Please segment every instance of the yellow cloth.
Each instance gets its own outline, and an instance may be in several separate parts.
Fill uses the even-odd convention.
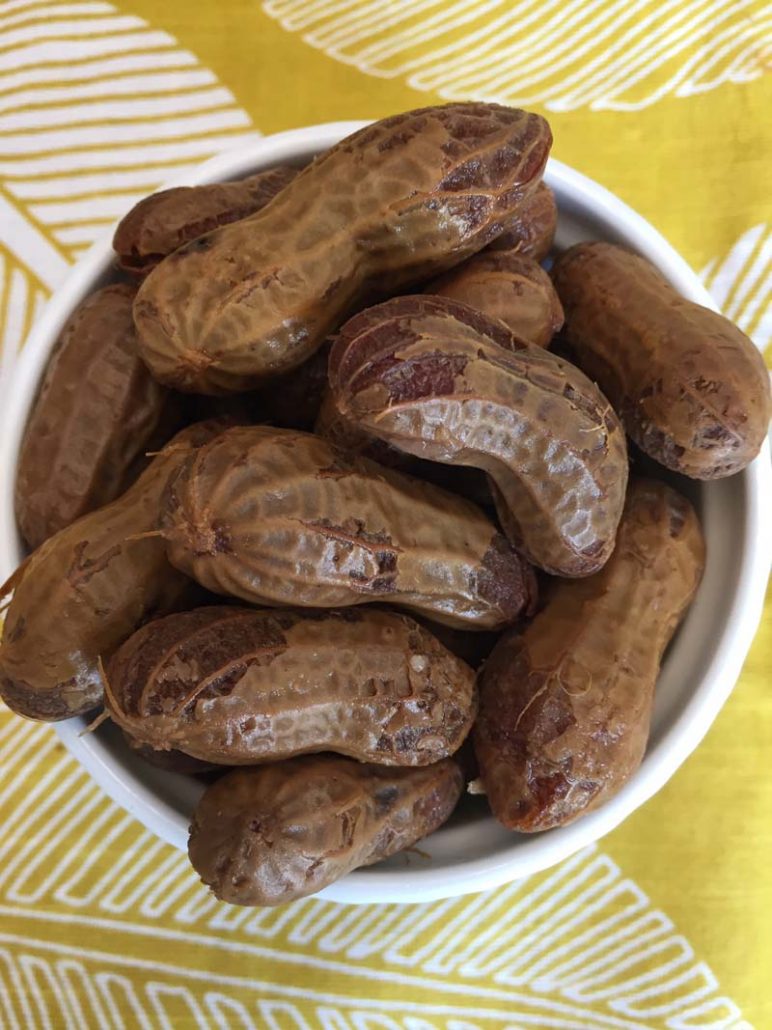
[[[410,1030],[524,1027],[772,1027],[772,872],[772,779],[770,775],[772,628],[770,608],[736,689],[702,746],[661,793],[600,844],[549,872],[488,894],[420,906],[348,908],[312,899],[275,912],[237,910],[211,901],[181,855],[156,840],[103,796],[58,743],[51,729],[0,714],[0,1027],[246,1027]],[[770,11],[762,1],[522,0],[269,0],[65,2],[6,0],[0,4],[0,370],[6,376],[32,319],[72,262],[116,217],[167,177],[248,136],[321,121],[374,117],[447,99],[478,97],[527,106],[548,115],[556,138],[553,154],[611,188],[659,228],[698,271],[726,311],[764,347],[771,335],[769,193],[772,91],[763,73]]]

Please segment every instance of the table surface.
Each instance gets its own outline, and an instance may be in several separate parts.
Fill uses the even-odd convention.
[[[239,910],[212,900],[182,856],[153,838],[100,793],[46,728],[0,713],[0,1027],[183,1027],[368,1028],[641,1027],[772,1027],[771,867],[772,627],[770,603],[735,691],[705,741],[662,792],[605,840],[552,870],[486,894],[424,905],[346,907],[311,899],[274,911]],[[506,0],[269,0],[70,2],[0,1],[0,375],[8,376],[31,323],[74,261],[139,198],[199,161],[260,134],[322,121],[376,117],[445,100],[478,98],[529,107],[548,116],[556,139],[553,154],[613,190],[657,226],[699,273],[719,304],[764,349],[772,335],[772,239],[767,168],[772,154],[772,87],[764,76],[765,4],[761,2],[510,2]]]

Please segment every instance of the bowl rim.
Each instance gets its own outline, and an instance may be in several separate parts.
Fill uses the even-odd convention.
[[[629,782],[603,806],[565,827],[525,838],[517,834],[515,847],[501,853],[444,865],[354,872],[314,896],[345,903],[424,902],[493,888],[552,866],[609,833],[665,784],[701,741],[734,687],[761,617],[772,550],[772,535],[765,531],[764,513],[772,510],[772,475],[767,441],[760,454],[742,473],[747,499],[744,530],[747,545],[741,555],[734,606],[706,673],[676,718],[661,735]],[[26,416],[52,346],[66,318],[99,277],[112,267],[112,227],[74,266],[34,325],[13,371],[0,391],[0,579],[10,574],[20,555],[20,542],[12,508],[16,460]],[[623,226],[635,239],[636,249],[655,263],[686,297],[715,310],[719,310],[691,268],[654,227],[603,186],[551,157],[544,177],[548,183]],[[132,775],[128,779],[99,738],[82,736],[85,720],[73,719],[54,724],[61,741],[108,795],[156,835],[183,850],[187,836],[176,810]],[[369,121],[340,121],[298,128],[260,138],[236,150],[224,152],[168,182],[164,188],[235,178],[254,169],[292,160],[327,148]]]

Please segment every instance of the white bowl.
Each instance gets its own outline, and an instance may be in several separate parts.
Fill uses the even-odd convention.
[[[606,834],[660,789],[699,743],[732,690],[760,618],[772,547],[764,520],[772,508],[768,448],[744,473],[710,484],[679,482],[698,507],[708,544],[707,568],[697,598],[668,652],[659,679],[649,747],[640,769],[614,798],[570,826],[535,835],[509,834],[486,813],[484,798],[469,799],[447,826],[420,844],[421,852],[397,856],[376,867],[354,872],[322,893],[325,898],[352,903],[424,901],[488,889],[546,868]],[[24,556],[13,513],[13,482],[20,439],[37,384],[61,326],[78,302],[113,275],[110,236],[93,245],[51,300],[31,334],[0,407],[0,573],[4,579]],[[202,788],[195,780],[155,770],[129,754],[114,728],[104,727],[95,734],[80,736],[87,720],[80,717],[55,725],[61,740],[108,794],[150,830],[177,848],[186,849],[189,815]],[[583,239],[605,239],[625,244],[650,259],[684,296],[710,307],[716,307],[689,266],[645,220],[600,186],[557,161],[550,160],[545,179],[556,193],[560,214],[557,242],[561,248]],[[220,155],[170,185],[192,185],[236,178],[279,163],[302,163],[366,123],[343,122],[303,128],[266,137],[237,152]]]

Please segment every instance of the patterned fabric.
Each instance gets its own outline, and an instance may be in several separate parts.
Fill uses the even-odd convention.
[[[552,870],[496,891],[426,905],[346,907],[312,899],[273,912],[238,910],[212,900],[180,854],[153,838],[104,796],[64,751],[50,728],[0,714],[0,1027],[267,1027],[285,1030],[474,1030],[478,1028],[730,1028],[772,1026],[769,855],[772,851],[771,700],[772,626],[768,613],[735,692],[702,746],[664,790],[605,840]],[[172,175],[257,134],[320,121],[379,116],[443,99],[476,97],[529,106],[546,114],[554,127],[556,156],[610,187],[654,223],[696,268],[720,305],[764,348],[772,335],[772,255],[767,170],[772,153],[770,79],[763,76],[772,20],[768,6],[755,0],[277,0],[220,0],[215,4],[141,0],[5,0],[0,3],[0,375],[8,376],[31,323],[74,260],[134,202]]]

